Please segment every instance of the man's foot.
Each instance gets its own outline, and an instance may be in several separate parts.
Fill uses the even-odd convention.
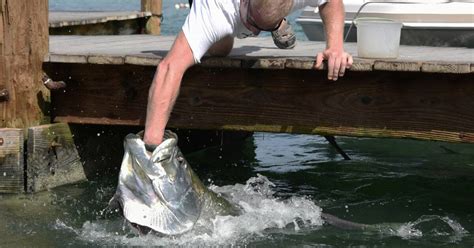
[[[283,49],[291,49],[295,47],[296,43],[296,36],[288,21],[284,18],[278,30],[271,32],[274,43],[278,48]]]

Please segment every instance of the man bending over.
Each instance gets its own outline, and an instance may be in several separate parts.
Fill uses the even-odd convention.
[[[282,25],[288,25],[283,20],[292,11],[308,6],[319,7],[320,14],[324,22],[326,34],[326,49],[316,55],[316,68],[321,70],[323,60],[327,60],[328,66],[328,79],[334,81],[343,76],[346,69],[352,65],[352,57],[344,51],[343,42],[344,10],[342,0],[194,0],[189,14],[181,31],[177,36],[168,54],[159,64],[149,92],[144,141],[149,148],[162,142],[164,131],[173,106],[178,95],[182,78],[186,70],[193,65],[200,62],[205,53],[215,56],[227,56],[233,47],[234,37],[241,38],[258,35],[262,31],[275,31],[280,29]]]

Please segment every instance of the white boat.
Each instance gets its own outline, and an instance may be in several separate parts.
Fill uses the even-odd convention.
[[[435,0],[416,1],[402,0],[395,1],[391,0],[344,0],[345,10],[346,10],[345,31],[346,35],[354,17],[372,17],[392,19],[403,23],[401,38],[401,45],[445,46],[451,46],[474,47],[474,0],[447,0],[443,1]],[[302,28],[309,40],[324,41],[325,37],[322,21],[319,15],[318,8],[306,7],[296,21]],[[353,42],[357,41],[356,32],[356,27],[353,25],[346,41]],[[364,5],[359,14],[357,14],[363,4]],[[401,2],[413,2],[411,3],[399,3]]]

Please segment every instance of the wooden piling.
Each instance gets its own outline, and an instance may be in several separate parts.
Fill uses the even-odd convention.
[[[4,128],[0,130],[0,193],[20,193],[24,191],[24,159],[23,154],[24,144],[23,129]]]
[[[49,41],[48,32],[48,0],[38,0],[34,1],[20,0],[10,1],[4,0],[0,0],[0,90],[9,96],[5,100],[0,102],[0,110],[1,116],[0,123],[0,127],[19,128],[23,128],[49,122],[49,112],[47,108],[50,98],[49,91],[43,86],[41,81],[42,75],[42,64],[45,56],[48,52],[48,45]]]
[[[27,191],[33,192],[81,180],[85,178],[73,140],[67,124],[60,124],[44,126],[37,126],[43,124],[50,123],[50,92],[43,84],[42,80],[43,74],[42,64],[49,51],[48,18],[48,0],[38,0],[34,1],[22,0],[0,0],[0,111],[1,115],[0,124],[0,165],[0,193],[17,193]],[[25,130],[30,127],[26,162],[25,160],[24,151]]]
[[[141,0],[141,10],[144,12],[150,12],[152,15],[147,22],[146,27],[146,33],[148,34],[159,35],[161,31],[162,8],[162,0]]]
[[[86,178],[80,158],[74,142],[73,137],[68,125],[64,124],[50,124],[28,128],[27,155],[27,192],[36,192],[67,184],[73,183],[86,180]]]

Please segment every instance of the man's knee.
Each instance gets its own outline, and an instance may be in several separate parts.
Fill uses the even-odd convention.
[[[233,47],[234,42],[234,38],[231,36],[227,36],[225,37],[214,44],[208,51],[209,55],[214,56],[227,56],[231,51]]]

